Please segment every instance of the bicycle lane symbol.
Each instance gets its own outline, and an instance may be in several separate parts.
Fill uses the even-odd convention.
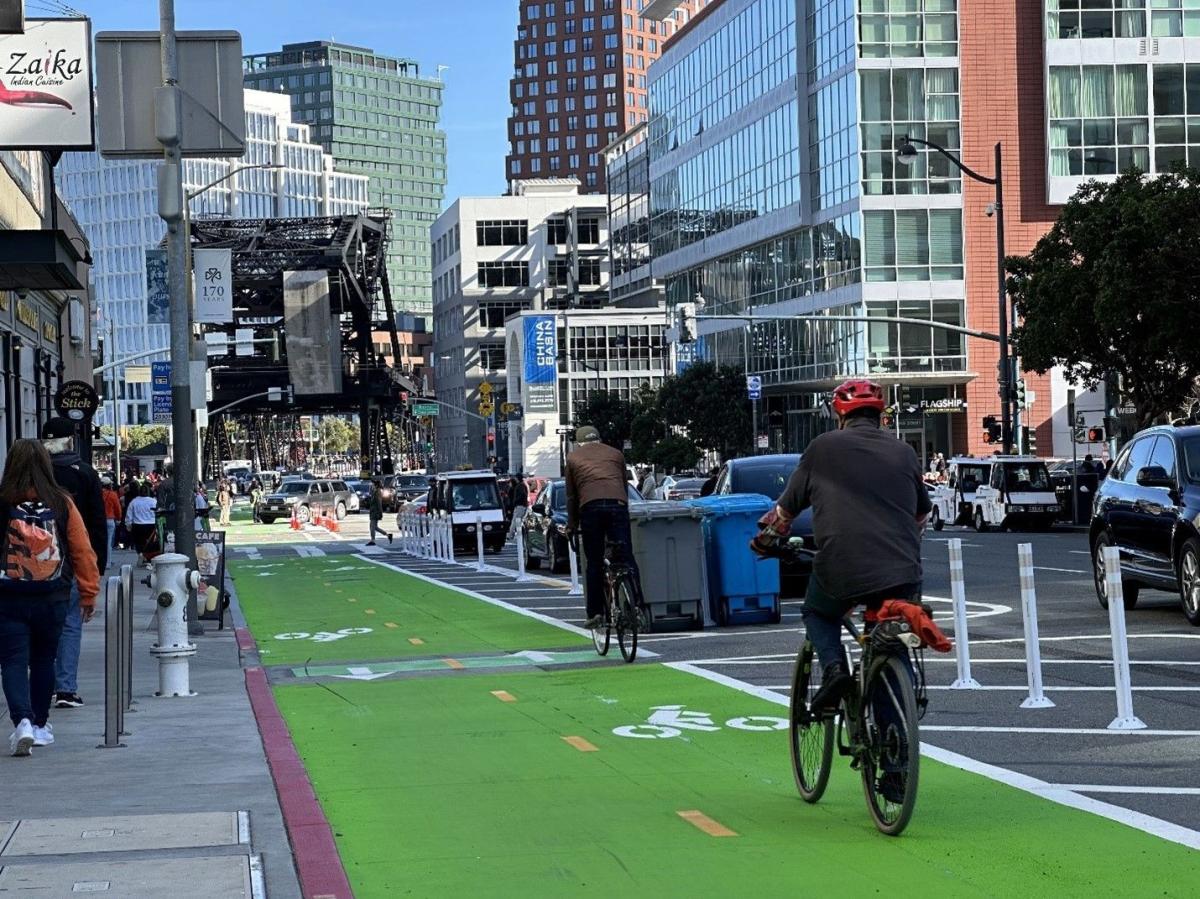
[[[621,726],[613,729],[613,733],[618,736],[640,739],[669,739],[682,736],[684,731],[715,732],[722,729],[707,712],[686,710],[683,705],[664,705],[653,707],[646,723]],[[788,725],[787,719],[771,716],[754,715],[736,717],[726,720],[725,727],[752,732],[767,732],[786,729]]]
[[[317,632],[312,634],[305,632],[295,632],[276,634],[273,639],[280,640],[305,640],[315,642],[331,642],[343,639],[350,636],[372,633],[372,628],[346,628],[333,632]]]

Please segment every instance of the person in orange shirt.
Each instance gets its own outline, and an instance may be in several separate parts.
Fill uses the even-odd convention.
[[[102,478],[102,491],[107,529],[107,541],[110,552],[115,549],[114,538],[117,524],[123,516],[120,499],[114,487],[111,478]]]
[[[48,718],[55,677],[55,660],[62,628],[70,607],[72,585],[78,585],[81,617],[86,622],[93,618],[100,577],[95,553],[81,515],[68,494],[56,483],[50,456],[41,441],[20,438],[10,447],[0,485],[0,525],[3,549],[0,553],[0,680],[14,730],[8,743],[12,756],[31,756],[33,746],[50,746],[55,740]]]

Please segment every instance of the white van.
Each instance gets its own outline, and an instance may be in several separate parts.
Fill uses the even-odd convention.
[[[991,527],[1016,529],[1023,528],[1046,530],[1051,529],[1059,514],[1059,503],[1044,459],[1032,456],[996,456],[991,459],[992,464],[987,482],[979,485],[974,494],[974,508],[971,519],[977,531],[984,531]]]
[[[498,554],[506,543],[507,531],[497,478],[493,472],[484,470],[446,472],[439,474],[429,492],[428,511],[433,514],[444,514],[450,516],[453,526],[453,540],[456,551],[475,552],[477,545],[476,528],[482,528],[485,549]]]
[[[949,459],[947,485],[938,489],[939,496],[943,499],[942,503],[935,503],[947,523],[958,524],[972,524],[976,505],[976,493],[979,487],[989,483],[993,464],[997,457],[981,457],[959,456]]]

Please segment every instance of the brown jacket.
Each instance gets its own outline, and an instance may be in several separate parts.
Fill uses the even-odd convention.
[[[626,464],[622,452],[601,442],[579,445],[568,457],[566,469],[568,528],[578,529],[580,509],[592,500],[616,500],[624,503],[628,502]]]

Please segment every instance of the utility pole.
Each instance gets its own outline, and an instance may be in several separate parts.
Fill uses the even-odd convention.
[[[179,74],[174,0],[159,0],[162,85],[155,97],[155,129],[164,148],[164,162],[158,173],[159,215],[167,224],[167,246],[170,323],[170,344],[175,503],[175,549],[195,566],[194,511],[194,486],[196,482],[195,439],[192,420],[190,378],[191,344],[191,311],[188,304],[187,240],[182,177],[182,96],[178,86]],[[205,632],[199,621],[196,594],[189,590],[187,613],[189,635],[201,635]]]

